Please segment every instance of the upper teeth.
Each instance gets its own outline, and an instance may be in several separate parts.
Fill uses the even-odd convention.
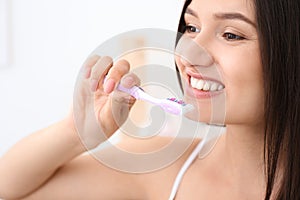
[[[198,79],[191,77],[191,85],[192,87],[200,90],[209,91],[218,91],[224,89],[224,86],[222,84],[212,81],[205,80],[201,79]]]

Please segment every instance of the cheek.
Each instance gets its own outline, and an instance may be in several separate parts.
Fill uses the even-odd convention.
[[[176,55],[175,58],[175,62],[180,72],[182,73],[183,70],[184,72],[185,67],[184,63],[182,63],[181,57]]]
[[[176,55],[175,58],[175,62],[180,72],[181,72],[183,67],[181,62],[180,61],[180,57]]]
[[[188,81],[188,77],[184,76],[182,72],[184,71],[185,67],[181,61],[181,58],[179,56],[175,56],[175,62],[179,71],[182,83],[182,84],[187,82]]]
[[[233,62],[233,59],[224,60],[223,67],[224,72],[224,77],[226,84],[226,97],[227,113],[228,117],[232,120],[249,121],[256,121],[261,119],[263,112],[264,92],[263,87],[262,70],[262,66],[258,54],[252,54],[252,55],[248,53],[247,56],[241,56]],[[250,52],[254,52],[253,50]]]

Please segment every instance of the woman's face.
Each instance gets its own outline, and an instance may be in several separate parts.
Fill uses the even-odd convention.
[[[197,107],[198,112],[190,113],[189,117],[208,123],[229,124],[241,124],[248,125],[261,124],[263,113],[263,88],[262,69],[257,31],[256,27],[254,6],[252,1],[248,0],[193,0],[186,10],[184,17],[186,25],[186,29],[177,46],[177,51],[176,62],[181,74],[185,95],[185,101]]]

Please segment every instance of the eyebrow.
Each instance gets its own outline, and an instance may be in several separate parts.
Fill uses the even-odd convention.
[[[193,10],[188,7],[187,8],[185,12],[185,14],[189,14],[197,18],[198,18],[198,16]]]
[[[239,13],[216,13],[218,14],[214,14],[214,17],[218,19],[231,20],[240,20],[245,22],[251,25],[255,28],[256,28],[256,24],[249,19],[245,16]],[[189,14],[197,18],[199,18],[195,11],[189,8],[187,8],[185,14]]]
[[[251,25],[255,28],[256,28],[256,24],[249,19],[243,15],[239,13],[220,13],[213,15],[216,17],[214,18],[220,19],[233,20],[231,19],[236,20],[240,20],[245,22]]]

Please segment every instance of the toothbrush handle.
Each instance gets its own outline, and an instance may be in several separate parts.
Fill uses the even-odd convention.
[[[127,88],[123,87],[120,83],[117,87],[117,89],[131,95],[132,96],[139,100],[142,100],[150,102],[154,104],[159,104],[160,102],[160,100],[155,98],[144,92],[142,88],[135,86],[134,86],[130,88]]]
[[[137,99],[139,99],[138,90],[140,90],[140,88],[136,86],[134,86],[130,88],[127,88],[123,87],[120,83],[117,87],[117,89],[128,94],[129,94]]]

